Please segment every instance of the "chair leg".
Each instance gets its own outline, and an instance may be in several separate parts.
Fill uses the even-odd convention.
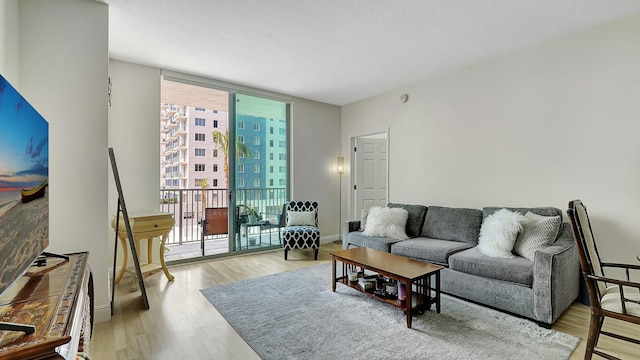
[[[590,360],[592,357],[594,348],[595,348],[603,322],[603,317],[592,313],[591,315],[589,328],[587,342],[585,351],[585,355],[584,360]]]
[[[318,256],[319,249],[315,248],[317,249],[312,250],[314,251],[314,260],[317,260]]]
[[[604,316],[600,316],[599,319],[598,327],[596,335],[596,338],[593,347],[594,350],[599,340],[599,335],[600,337],[602,327],[604,322]]]
[[[287,260],[288,250],[286,247],[284,250],[284,257],[285,261]]]

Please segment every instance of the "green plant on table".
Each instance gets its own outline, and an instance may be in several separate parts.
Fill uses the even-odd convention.
[[[261,215],[254,209],[244,204],[241,204],[237,206],[240,208],[240,215],[246,215],[253,216],[257,219],[255,220],[261,220]]]

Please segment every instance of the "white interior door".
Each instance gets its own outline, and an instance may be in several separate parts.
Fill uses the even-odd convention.
[[[387,140],[385,134],[381,134],[377,136],[363,137],[357,137],[355,142],[354,155],[355,164],[354,199],[354,213],[355,219],[359,219],[361,210],[370,208],[373,206],[386,206],[387,202],[388,184]]]

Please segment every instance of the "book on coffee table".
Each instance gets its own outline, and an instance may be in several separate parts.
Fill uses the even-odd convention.
[[[376,281],[374,276],[374,278],[364,277],[359,277],[358,282],[362,289],[366,291],[374,291],[376,288]]]

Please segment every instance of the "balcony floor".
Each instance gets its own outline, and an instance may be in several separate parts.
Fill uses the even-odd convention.
[[[166,244],[165,261],[171,261],[201,257],[202,255],[201,244],[200,240],[181,244]],[[205,256],[223,254],[229,252],[228,245],[228,236],[223,235],[221,236],[213,236],[205,239]],[[255,241],[255,245],[249,245],[248,249],[253,250],[253,249],[268,248],[272,246],[277,246],[281,244],[278,238],[278,232],[268,233],[263,231],[261,240],[259,234],[249,234],[249,241]],[[242,251],[247,249],[247,238],[242,236]],[[271,234],[271,245],[268,239]]]

